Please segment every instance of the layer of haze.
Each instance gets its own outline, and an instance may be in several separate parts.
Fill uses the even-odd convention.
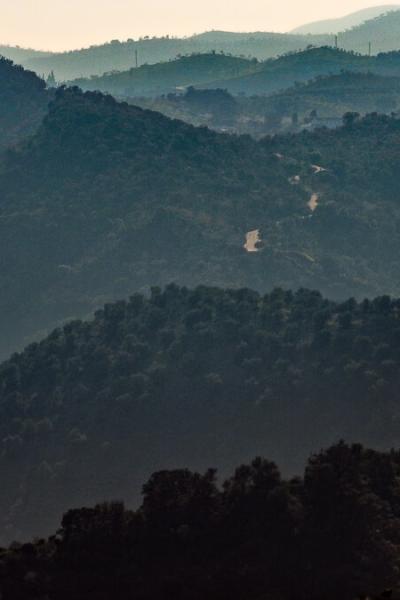
[[[336,0],[334,4],[329,0],[246,0],[153,0],[0,0],[1,17],[0,22],[0,44],[10,44],[49,50],[62,50],[84,47],[113,39],[124,39],[167,34],[182,36],[213,29],[236,31],[288,31],[306,22],[342,16],[354,11],[380,4],[379,0],[374,5],[372,0]]]

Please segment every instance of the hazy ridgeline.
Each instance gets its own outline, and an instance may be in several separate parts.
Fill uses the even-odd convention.
[[[334,29],[320,35],[291,33],[286,34],[266,32],[236,33],[221,31],[212,31],[185,38],[164,37],[160,38],[144,38],[122,42],[115,40],[103,45],[61,53],[45,53],[4,46],[0,48],[1,54],[22,63],[26,67],[46,76],[53,70],[59,82],[80,77],[88,77],[116,70],[126,70],[136,66],[136,62],[140,65],[158,63],[191,53],[225,52],[237,56],[256,58],[262,60],[273,58],[288,52],[303,50],[312,45],[316,47],[335,44],[335,34],[338,35],[337,44],[341,49],[367,54],[371,43],[371,53],[377,53],[398,50],[398,34],[400,23],[400,9],[368,19],[368,15],[355,17],[354,28],[344,22],[341,30]]]

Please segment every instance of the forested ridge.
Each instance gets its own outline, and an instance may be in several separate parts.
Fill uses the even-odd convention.
[[[241,266],[245,233],[271,214],[278,216],[290,213],[296,205],[303,211],[307,201],[306,195],[288,183],[285,170],[274,156],[268,156],[252,139],[219,135],[204,128],[197,129],[154,113],[117,103],[110,97],[68,89],[59,91],[41,128],[33,139],[21,149],[7,154],[0,168],[2,195],[0,206],[1,251],[3,257],[2,274],[5,291],[2,298],[4,321],[2,325],[4,346],[9,338],[12,346],[18,337],[27,336],[59,319],[89,313],[106,299],[120,297],[150,284],[164,284],[176,279],[189,284],[204,282],[234,284],[235,279],[247,278],[246,265]]]
[[[266,60],[252,73],[216,80],[207,84],[209,88],[221,87],[234,94],[244,93],[248,95],[263,94],[269,94],[280,91],[297,83],[306,82],[318,76],[339,74],[343,71],[366,73],[372,73],[383,76],[400,76],[400,52],[396,50],[372,56],[329,46],[321,47],[311,47],[301,51],[291,52],[279,57]]]
[[[251,287],[265,292],[275,286],[316,288],[331,298],[361,297],[400,293],[397,255],[400,247],[397,174],[400,121],[395,117],[371,115],[359,120],[356,115],[347,115],[342,129],[268,138],[258,142],[247,136],[232,136],[196,128],[152,112],[121,103],[99,93],[84,93],[74,88],[58,90],[45,120],[34,136],[20,147],[6,153],[0,164],[0,242],[3,291],[0,303],[1,351],[4,356],[43,334],[59,322],[88,315],[105,302],[172,281],[192,287],[201,283],[226,287]],[[254,252],[245,252],[246,233],[259,229],[260,243]]]
[[[398,599],[400,534],[400,460],[398,452],[378,453],[356,444],[349,446],[343,442],[311,456],[302,478],[284,479],[274,463],[260,457],[240,466],[223,482],[217,482],[215,470],[211,469],[202,474],[185,469],[155,472],[143,487],[143,500],[138,511],[127,510],[120,501],[67,511],[55,536],[0,550],[0,591],[4,600],[87,600],[123,600],[130,596],[141,600],[260,599],[335,600],[341,598]]]
[[[400,76],[400,53],[396,51],[370,56],[328,46],[310,47],[300,51],[295,51],[263,61],[252,60],[218,53],[196,53],[153,65],[144,65],[137,69],[133,67],[125,71],[108,73],[89,78],[79,78],[72,82],[85,90],[107,92],[119,96],[153,96],[159,93],[166,93],[175,87],[192,85],[198,87],[214,89],[219,88],[225,89],[231,93],[249,95],[274,93],[299,83],[308,81],[319,76],[339,75],[343,71],[347,71],[386,76]]]
[[[208,82],[249,73],[257,70],[262,67],[258,61],[212,52],[214,53],[202,53],[183,56],[176,59],[151,65],[144,64],[138,68],[132,67],[129,71],[107,73],[101,76],[95,76],[88,79],[75,79],[72,83],[85,91],[90,90],[106,92],[118,96],[153,96],[173,92],[179,87],[207,84]]]
[[[13,64],[10,60],[5,59],[0,56],[0,151],[19,142],[33,133],[39,126],[46,113],[52,95],[47,91],[45,82],[34,73],[26,70],[19,66]]]
[[[278,289],[264,296],[250,290],[226,290],[203,287],[192,290],[171,284],[163,290],[153,289],[149,299],[136,294],[127,302],[106,305],[91,322],[71,322],[3,364],[0,369],[0,437],[2,444],[0,462],[3,484],[0,492],[1,540],[19,539],[51,531],[65,509],[115,497],[116,492],[131,505],[136,504],[140,482],[156,469],[186,467],[201,469],[216,465],[224,474],[239,462],[263,454],[277,461],[287,473],[299,473],[310,452],[344,437],[385,449],[397,445],[399,429],[400,302],[385,296],[358,304],[352,299],[340,304],[325,300],[319,293],[300,289],[296,294]]]

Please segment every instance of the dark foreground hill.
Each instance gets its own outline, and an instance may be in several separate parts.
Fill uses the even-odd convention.
[[[9,60],[0,57],[0,151],[31,135],[39,126],[46,112],[50,99],[50,94],[46,89],[46,83],[34,73],[15,65]]]
[[[149,299],[136,294],[128,301],[105,306],[90,322],[73,322],[53,332],[49,337],[14,356],[0,367],[0,470],[3,478],[0,492],[1,538],[4,542],[52,531],[64,510],[106,499],[123,498],[132,506],[137,502],[140,483],[154,470],[185,467],[201,469],[216,465],[224,475],[237,463],[263,453],[279,463],[287,473],[300,472],[309,453],[343,437],[387,449],[399,443],[400,301],[384,297],[358,304],[352,299],[338,305],[323,299],[319,293],[302,290],[294,294],[277,289],[266,297],[249,290],[226,291],[203,287],[192,290],[171,285],[163,291],[154,288]]]
[[[57,535],[31,543],[15,544],[8,550],[0,551],[1,569],[0,592],[5,600],[71,600],[101,600],[135,598],[143,600],[258,599],[311,600],[365,597],[398,599],[399,578],[400,526],[399,451],[385,454],[341,443],[313,456],[309,461],[303,478],[284,480],[273,462],[260,458],[237,468],[221,489],[217,484],[214,469],[201,474],[186,469],[156,472],[143,487],[143,501],[138,511],[126,510],[121,501],[73,510],[65,515]]]

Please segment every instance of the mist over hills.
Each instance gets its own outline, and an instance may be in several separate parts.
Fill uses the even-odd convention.
[[[223,52],[227,54],[252,58],[264,59],[277,56],[286,52],[304,49],[313,41],[319,45],[333,43],[333,39],[326,36],[311,41],[308,36],[291,36],[286,34],[270,33],[248,33],[244,34],[216,31],[181,39],[165,37],[123,42],[117,40],[103,45],[70,52],[54,54],[50,57],[36,58],[24,61],[24,65],[40,74],[47,74],[53,70],[58,81],[68,81],[76,78],[102,74],[115,70],[127,70],[135,67],[137,51],[139,65],[157,63],[174,59],[179,55],[185,55],[195,53]]]
[[[329,45],[333,47],[335,40],[331,33],[314,34],[259,32],[242,33],[218,31],[211,31],[185,38],[174,38],[170,37],[130,39],[123,42],[116,40],[97,46],[60,53],[39,52],[17,47],[1,46],[0,53],[6,57],[16,61],[41,75],[47,76],[53,70],[58,81],[67,81],[79,78],[85,78],[113,71],[126,71],[136,66],[136,56],[139,65],[159,63],[174,59],[178,56],[199,53],[222,52],[236,56],[265,60],[290,52],[304,50],[311,45],[318,47]],[[339,47],[351,51],[367,54],[371,43],[372,53],[387,52],[399,49],[397,35],[400,19],[400,10],[396,10],[396,4],[372,9],[346,17],[340,30],[338,41]]]
[[[0,318],[3,356],[66,319],[89,314],[107,300],[116,299],[152,285],[164,285],[172,281],[192,286],[200,283],[232,287],[246,286],[265,291],[277,285],[289,288],[305,286],[319,289],[332,298],[399,293],[399,268],[395,258],[399,250],[397,164],[400,121],[393,117],[371,117],[349,120],[344,128],[333,131],[256,141],[250,138],[224,135],[172,121],[159,114],[123,104],[99,93],[83,93],[77,89],[60,89],[38,133],[20,148],[6,154],[0,164],[0,235],[2,291]],[[244,250],[247,233],[259,229],[262,244],[256,253]]]
[[[280,91],[297,83],[305,82],[321,75],[333,75],[345,71],[365,73],[373,73],[385,76],[400,76],[400,52],[385,53],[370,57],[331,47],[309,48],[302,52],[297,52],[264,62],[253,73],[212,82],[203,87],[213,88],[220,87],[226,89],[233,94],[244,93],[248,95],[269,94]]]
[[[350,14],[340,18],[317,21],[303,25],[294,29],[291,33],[298,34],[321,34],[338,33],[362,24],[367,21],[391,11],[400,10],[400,5],[396,4],[391,5],[385,5],[367,8]]]
[[[361,73],[344,71],[336,75],[319,76],[302,84],[298,83],[282,91],[269,95],[259,95],[249,96],[239,95],[233,96],[223,89],[198,89],[190,87],[183,93],[179,92],[159,97],[129,97],[125,98],[129,103],[160,112],[171,118],[177,118],[197,126],[205,125],[214,129],[233,133],[250,134],[257,138],[270,134],[297,132],[323,127],[333,128],[341,126],[344,113],[356,112],[362,115],[374,112],[385,113],[398,112],[400,108],[400,77],[385,77],[371,73]]]
[[[153,65],[144,65],[138,68],[133,68],[128,71],[116,72],[88,79],[77,79],[70,83],[76,85],[85,91],[92,90],[105,92],[119,96],[155,96],[172,92],[191,85],[201,86],[211,81],[236,77],[256,71],[262,67],[258,61],[216,53],[202,53],[181,57],[167,62],[163,62]]]
[[[107,92],[119,97],[154,96],[175,92],[189,86],[205,89],[223,89],[234,95],[268,95],[285,89],[302,82],[307,82],[317,77],[338,74],[344,71],[395,77],[400,76],[400,52],[385,53],[371,57],[325,46],[292,53],[262,62],[223,55],[215,53],[190,55],[167,62],[85,79],[78,79],[71,82],[86,90]]]
[[[24,48],[17,46],[4,45],[0,45],[0,55],[9,59],[16,63],[21,64],[28,60],[34,58],[45,57],[49,57],[53,54],[50,52],[46,52],[32,49]]]
[[[400,293],[400,115],[400,50],[370,56],[327,46],[320,36],[317,46],[263,61],[228,54],[280,53],[284,44],[303,44],[314,36],[212,32],[190,38],[131,41],[29,60],[71,73],[82,67],[92,74],[107,64],[131,66],[137,49],[163,62],[79,80],[80,86],[50,88],[33,72],[0,58],[0,360],[0,397],[0,544],[53,532],[64,510],[122,496],[131,507],[137,504],[141,484],[154,470],[218,467],[224,477],[235,465],[261,454],[277,461],[288,474],[300,473],[311,451],[347,438],[385,451],[399,443]],[[376,542],[379,551],[390,546],[390,572],[398,580],[399,527],[387,534],[398,499],[398,452],[382,456],[340,443],[327,453],[350,461],[350,478],[339,479],[347,499],[355,486],[354,514],[367,505],[357,539]],[[59,575],[61,536],[0,551],[0,581],[7,569],[11,590],[47,590],[51,577],[38,574],[49,548]],[[395,45],[399,10],[342,33],[341,42]],[[70,513],[62,525],[72,523],[72,538],[80,549],[82,529],[103,549],[86,516],[111,514],[111,531],[128,513],[113,506]],[[303,483],[297,479],[282,484],[274,507],[290,507],[295,538],[311,517],[300,510],[301,485],[307,486],[312,460]],[[326,492],[326,481],[338,492],[323,453],[319,490],[335,513],[337,496]],[[188,523],[176,523],[178,540],[188,540]],[[254,134],[258,137],[224,133],[204,126]],[[260,547],[258,537],[248,554],[251,562]],[[178,475],[178,505],[186,497]],[[240,479],[241,490],[249,490],[249,478]],[[163,596],[178,599],[172,585]],[[190,54],[167,61],[183,48]],[[119,102],[102,90],[130,100]],[[321,564],[337,564],[330,555]],[[338,127],[324,127],[332,117]],[[353,554],[347,553],[348,563],[353,570]],[[373,527],[373,537],[361,537]]]

